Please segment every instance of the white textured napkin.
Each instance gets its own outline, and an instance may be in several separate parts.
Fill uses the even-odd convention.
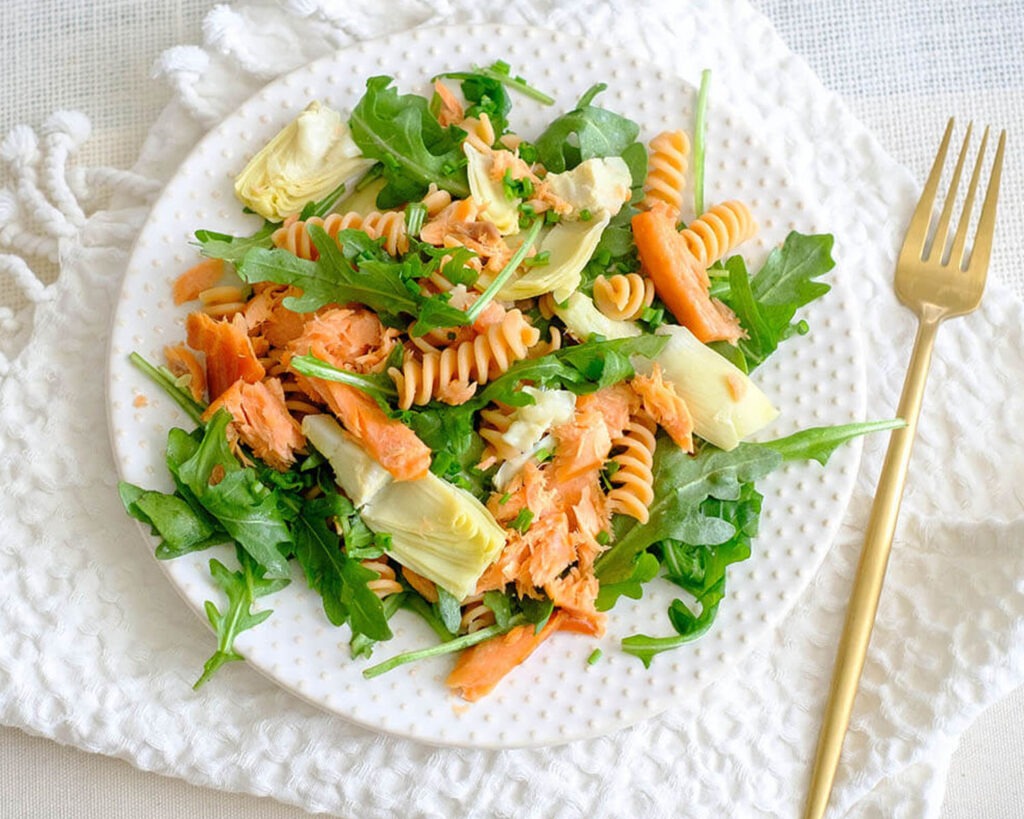
[[[844,609],[884,440],[870,439],[846,521],[823,567],[785,621],[735,669],[665,715],[609,737],[550,749],[498,753],[439,749],[364,731],[304,704],[238,664],[196,694],[188,686],[210,647],[210,634],[174,593],[119,506],[106,436],[103,378],[109,315],[130,246],[150,200],[200,134],[270,78],[356,40],[427,23],[476,21],[525,23],[612,41],[693,81],[704,66],[714,69],[715,99],[749,121],[770,123],[763,136],[773,154],[783,156],[836,237],[837,273],[850,281],[862,313],[872,417],[893,413],[912,336],[913,321],[892,296],[891,270],[917,187],[743,0],[691,4],[683,13],[672,3],[528,2],[498,13],[468,2],[389,2],[373,13],[317,0],[292,0],[280,4],[216,7],[204,26],[205,46],[173,48],[160,62],[178,97],[155,125],[134,173],[66,167],[87,133],[87,122],[75,115],[57,114],[37,133],[18,127],[0,145],[0,159],[10,163],[17,186],[0,198],[0,272],[20,282],[34,305],[27,314],[0,314],[0,683],[0,722],[208,786],[268,795],[314,810],[356,816],[524,815],[529,816],[796,815],[804,793]],[[1024,559],[1017,550],[1024,534],[1024,507],[1011,479],[1024,473],[1023,307],[993,281],[981,311],[941,330],[898,536],[833,801],[835,816],[935,816],[941,799],[946,765],[957,737],[979,710],[1024,680]],[[40,285],[24,259],[59,255],[62,275],[52,287]]]

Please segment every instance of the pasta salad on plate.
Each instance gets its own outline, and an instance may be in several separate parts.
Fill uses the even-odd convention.
[[[709,74],[694,95],[693,120],[652,134],[601,101],[605,83],[595,83],[560,113],[553,98],[500,61],[432,75],[430,84],[408,91],[387,75],[372,76],[347,110],[314,98],[232,173],[233,195],[259,226],[245,235],[194,225],[195,257],[175,274],[171,297],[185,312],[181,336],[165,339],[159,360],[132,352],[131,363],[161,388],[193,423],[167,429],[163,459],[174,486],[165,491],[122,480],[122,503],[155,535],[157,558],[171,561],[219,548],[207,565],[216,593],[204,605],[218,643],[195,685],[242,655],[234,641],[269,619],[281,589],[300,581],[318,597],[323,623],[345,628],[347,646],[331,662],[356,665],[366,681],[428,658],[450,654],[442,682],[453,695],[472,702],[502,690],[503,680],[558,631],[598,646],[613,608],[641,598],[653,585],[675,588],[656,637],[638,629],[586,654],[589,665],[607,662],[610,651],[632,655],[641,669],[707,633],[725,601],[728,567],[750,558],[763,502],[758,481],[790,462],[827,459],[840,444],[895,422],[811,426],[785,436],[764,437],[780,413],[759,383],[757,368],[783,345],[811,329],[798,311],[830,291],[832,236],[791,231],[751,270],[743,254],[763,218],[739,197],[705,201],[705,178],[714,172],[706,135]],[[426,625],[420,645],[388,651],[396,622],[413,616]],[[552,111],[539,131],[526,136],[515,127],[519,99]]]

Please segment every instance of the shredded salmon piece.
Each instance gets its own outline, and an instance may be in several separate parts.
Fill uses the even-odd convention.
[[[284,307],[283,302],[286,297],[300,295],[300,291],[295,287],[275,285],[259,287],[244,309],[243,314],[249,328],[250,335],[257,337],[263,341],[268,349],[283,347],[300,335],[312,314],[308,313],[296,313]]]
[[[579,621],[592,624],[594,636],[600,636],[604,633],[607,618],[605,614],[596,610],[595,603],[599,589],[599,582],[593,574],[581,572],[579,568],[572,568],[565,577],[556,577],[544,585],[544,589],[556,607],[572,613]]]
[[[298,423],[288,411],[281,382],[275,378],[268,378],[263,381],[250,384],[240,379],[218,397],[204,412],[202,420],[207,421],[220,409],[228,410],[233,419],[232,424],[240,440],[251,448],[255,455],[277,471],[285,471],[296,462],[296,453],[304,450],[305,438]]]
[[[434,89],[441,102],[441,108],[437,116],[438,123],[443,127],[460,123],[466,116],[462,105],[451,91],[439,80],[435,80]]]
[[[459,692],[463,698],[469,701],[477,701],[488,693],[513,669],[529,657],[537,647],[561,626],[564,616],[561,612],[555,611],[538,634],[532,624],[518,626],[505,634],[494,637],[462,652],[446,682],[449,687]]]
[[[194,400],[201,402],[206,391],[206,376],[205,369],[193,352],[183,344],[168,346],[163,349],[168,368],[175,377],[188,376],[188,389]]]
[[[742,400],[747,391],[748,386],[748,382],[739,375],[735,373],[729,373],[725,378],[727,390],[734,401],[738,402]]]
[[[175,305],[180,305],[199,298],[200,293],[216,285],[222,278],[224,274],[224,264],[222,259],[204,259],[180,275],[175,281],[172,287],[172,295]]]
[[[410,480],[424,477],[428,472],[431,460],[431,451],[408,426],[387,416],[373,398],[355,387],[323,379],[302,376],[296,373],[298,384],[312,397],[323,401],[348,431],[356,438],[366,451],[398,480]],[[338,308],[310,318],[302,334],[288,345],[289,356],[311,354],[337,368],[359,373],[377,371],[382,367],[395,343],[396,331],[384,327],[373,312],[359,308]]]
[[[651,418],[663,428],[680,448],[687,452],[693,452],[693,421],[685,401],[676,393],[673,384],[664,381],[660,365],[655,363],[650,376],[636,375],[630,383],[634,391],[640,396],[644,410]]]
[[[407,567],[403,566],[402,571],[403,576],[410,586],[430,603],[436,603],[438,600],[438,593],[434,582],[420,575]]]
[[[265,375],[265,369],[256,357],[252,343],[247,333],[247,325],[240,313],[228,320],[216,320],[202,312],[193,312],[186,319],[187,342],[189,347],[204,353],[207,385],[210,399],[215,400],[236,381],[240,378],[249,383],[260,381]]]

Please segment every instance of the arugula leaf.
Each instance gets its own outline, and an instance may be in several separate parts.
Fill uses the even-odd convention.
[[[814,460],[824,466],[835,449],[842,444],[862,435],[877,432],[898,429],[907,426],[903,419],[898,419],[873,421],[804,429],[784,438],[766,442],[761,445],[771,448],[780,454],[784,461],[805,460]]]
[[[469,80],[481,79],[507,86],[530,98],[547,105],[554,105],[554,99],[550,96],[529,85],[525,79],[520,76],[512,77],[510,65],[503,61],[497,61],[490,66],[481,68],[474,65],[472,72],[450,72],[438,75],[433,79],[445,78]],[[472,99],[468,94],[466,99]],[[465,95],[465,87],[462,91]]]
[[[614,583],[601,583],[595,605],[598,611],[607,611],[614,607],[619,598],[623,596],[636,600],[642,598],[642,584],[646,583],[655,578],[658,574],[661,564],[655,555],[645,551],[639,555],[632,567],[630,575],[624,580]]]
[[[350,641],[350,654],[353,659],[367,658],[372,655],[373,647],[380,642],[362,633],[354,633]],[[397,593],[386,596],[382,602],[384,617],[389,621],[394,614],[404,606],[407,595],[406,593]]]
[[[741,257],[732,257],[724,263],[728,274],[728,290],[722,292],[720,297],[736,314],[749,337],[740,341],[738,346],[746,362],[746,371],[752,370],[772,353],[784,339],[807,332],[806,322],[791,323],[797,310],[831,290],[830,285],[815,280],[835,267],[831,252],[834,240],[831,234],[805,235],[794,231],[789,234],[782,245],[771,252],[761,270],[753,278],[749,277]]]
[[[428,648],[402,653],[363,671],[364,678],[369,679],[379,676],[402,665],[431,657],[458,652],[496,636],[504,634],[525,623],[526,619],[522,613],[512,617],[505,626],[493,625]],[[410,596],[409,603],[416,601],[423,603],[422,597]]]
[[[236,265],[243,259],[248,251],[254,248],[269,248],[273,246],[272,235],[279,228],[280,224],[267,221],[261,228],[251,235],[246,237],[238,237],[215,231],[203,229],[197,230],[195,234],[201,255],[210,258],[219,258]]]
[[[378,195],[377,203],[380,208],[389,208],[422,198],[431,182],[458,198],[465,198],[470,194],[461,145],[466,133],[458,129],[442,129],[430,112],[428,102],[424,97],[413,94],[399,95],[396,89],[390,87],[393,79],[384,75],[367,79],[366,92],[353,109],[349,122],[353,138],[364,156],[381,162],[387,183]]]
[[[418,319],[413,334],[421,334],[436,326],[458,326],[471,322],[466,313],[447,304],[445,298],[423,296],[415,282],[424,272],[418,259],[396,261],[380,251],[379,241],[371,240],[363,231],[343,230],[333,239],[320,225],[307,225],[307,229],[319,253],[317,261],[300,259],[284,249],[253,249],[245,256],[238,268],[239,276],[250,284],[265,281],[294,285],[303,291],[301,296],[288,296],[283,305],[294,312],[312,312],[328,304],[358,302],[374,310],[385,324],[405,326],[408,318]]]
[[[232,417],[226,410],[219,410],[210,421],[194,454],[177,468],[177,476],[204,508],[271,578],[288,577],[287,563],[278,546],[291,544],[291,534],[273,492],[259,480],[254,469],[241,467],[228,446],[226,429]]]
[[[345,384],[355,387],[375,398],[384,409],[390,409],[388,401],[397,397],[397,391],[391,378],[385,373],[357,373],[338,368],[311,354],[300,356],[293,356],[288,365],[297,372],[304,375]]]
[[[732,526],[728,521],[708,515],[702,508],[705,499],[735,500],[741,496],[741,485],[769,473],[782,462],[782,456],[772,449],[755,444],[743,443],[729,453],[707,445],[695,456],[689,456],[665,437],[659,439],[654,466],[656,493],[649,509],[650,518],[645,525],[621,515],[616,522],[615,545],[596,560],[595,573],[603,583],[617,583],[627,581],[633,576],[635,559],[652,544],[670,538],[720,543],[733,535],[724,528]]]
[[[230,541],[226,534],[208,514],[195,510],[184,498],[155,491],[146,490],[121,480],[118,485],[119,496],[128,514],[151,527],[153,534],[163,538],[154,551],[158,559],[166,560]]]
[[[237,555],[241,568],[233,573],[219,561],[213,558],[208,566],[215,583],[226,593],[228,605],[223,612],[211,601],[205,603],[206,614],[217,635],[217,649],[204,665],[203,672],[192,687],[197,689],[204,685],[220,667],[229,662],[244,660],[243,656],[234,650],[234,641],[238,634],[259,625],[272,614],[272,609],[253,613],[252,606],[256,599],[276,592],[288,585],[289,579],[268,579],[263,576],[262,569],[240,548],[236,548]]]
[[[337,627],[348,621],[353,634],[363,634],[374,640],[387,640],[392,636],[380,598],[368,587],[367,583],[378,578],[378,573],[361,565],[358,560],[342,549],[342,540],[327,523],[334,517],[349,519],[356,514],[349,501],[333,490],[325,496],[306,501],[295,523],[295,544],[294,555],[305,573],[310,586],[320,593],[328,620]]]
[[[454,484],[469,491],[483,501],[490,494],[485,485],[487,475],[477,467],[484,449],[484,442],[475,429],[475,412],[482,408],[478,400],[467,404],[452,406],[436,403],[405,411],[399,416],[432,451],[431,472]]]
[[[706,69],[702,71],[695,115],[693,160],[694,160],[694,200],[695,212],[698,216],[704,213],[704,189],[706,138],[706,111],[710,85],[711,70]]]
[[[538,635],[547,623],[554,611],[554,603],[548,598],[544,596],[539,598],[526,597],[520,598],[519,604],[522,614],[527,622],[534,624],[534,633]]]
[[[637,656],[648,666],[654,656],[694,640],[708,631],[717,615],[718,607],[725,594],[726,570],[729,565],[750,558],[752,539],[757,535],[762,497],[751,482],[742,485],[738,498],[724,501],[709,497],[702,505],[702,510],[708,517],[717,517],[730,524],[734,531],[733,537],[725,543],[714,545],[666,540],[659,544],[668,579],[693,595],[700,614],[695,614],[683,601],[676,599],[670,605],[667,615],[677,634],[669,637],[631,636],[622,641],[623,650]]]
[[[555,119],[534,143],[540,161],[549,172],[558,173],[570,170],[589,158],[621,156],[630,168],[634,187],[642,185],[646,176],[647,154],[642,144],[636,143],[640,128],[635,122],[618,114],[590,104],[595,95],[606,88],[604,83],[591,88],[581,99],[575,109]]]
[[[437,614],[447,631],[454,635],[458,633],[461,623],[461,607],[457,599],[443,588],[437,585],[438,600],[434,607]]]
[[[507,627],[509,621],[512,616],[510,599],[504,592],[497,590],[492,590],[484,593],[483,598],[483,603],[494,614],[496,623],[501,628]]]
[[[503,374],[488,384],[476,399],[484,404],[495,401],[521,406],[532,402],[530,396],[517,388],[522,381],[531,381],[541,386],[563,388],[578,394],[589,393],[631,377],[635,372],[630,361],[631,356],[637,355],[651,359],[660,352],[666,342],[666,336],[643,335],[635,337],[605,341],[593,341],[566,347],[538,358],[522,360],[514,364]]]

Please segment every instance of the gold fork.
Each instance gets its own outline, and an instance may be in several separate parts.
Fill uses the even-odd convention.
[[[989,135],[986,127],[951,246],[948,241],[952,212],[971,137],[969,125],[939,218],[932,232],[933,209],[954,125],[951,118],[921,196],[913,215],[895,269],[895,291],[902,303],[916,313],[920,321],[897,413],[907,424],[891,435],[869,521],[838,650],[825,717],[819,738],[804,819],[820,819],[826,810],[876,614],[898,514],[937,329],[943,320],[974,311],[981,301],[991,252],[999,185],[1006,134],[1001,132],[974,241],[968,249],[967,235]]]

